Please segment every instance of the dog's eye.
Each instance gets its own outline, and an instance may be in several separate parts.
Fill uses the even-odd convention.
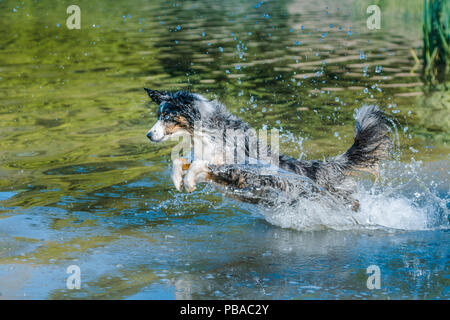
[[[166,121],[170,120],[170,115],[165,115],[164,118],[165,122]]]

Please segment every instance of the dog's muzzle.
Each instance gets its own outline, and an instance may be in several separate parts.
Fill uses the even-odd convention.
[[[154,141],[154,139],[152,137],[152,133],[150,132],[148,132],[147,135],[146,135],[149,140]]]
[[[149,131],[146,136],[153,142],[157,142],[161,141],[164,137],[164,125],[161,120],[158,120],[155,124]]]

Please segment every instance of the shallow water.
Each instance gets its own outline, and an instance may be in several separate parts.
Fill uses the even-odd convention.
[[[100,1],[78,1],[82,11],[82,30],[67,30],[65,1],[0,2],[0,204],[0,298],[50,299],[61,298],[114,298],[147,299],[199,298],[326,299],[346,298],[385,299],[448,299],[449,295],[449,112],[448,98],[429,109],[423,99],[418,67],[410,50],[420,53],[420,0],[400,9],[392,2],[383,5],[382,30],[371,31],[366,28],[365,6],[359,1],[196,1],[168,2],[132,0],[122,4]],[[144,135],[155,120],[156,106],[149,104],[143,86],[158,89],[188,88],[224,102],[231,110],[257,128],[281,128],[282,151],[295,157],[314,158],[339,154],[352,143],[354,109],[364,103],[377,103],[398,121],[401,152],[397,160],[385,162],[378,182],[365,175],[357,182],[362,208],[357,214],[323,208],[312,202],[270,211],[234,202],[207,186],[190,195],[174,191],[169,175],[171,143],[151,144]],[[81,270],[81,290],[66,289],[67,266],[78,265]],[[381,289],[369,290],[366,285],[368,265],[378,265],[381,270]]]

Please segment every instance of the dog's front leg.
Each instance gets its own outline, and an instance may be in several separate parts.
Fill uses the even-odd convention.
[[[190,193],[194,191],[196,188],[196,184],[198,179],[202,179],[200,180],[205,181],[209,178],[208,177],[210,171],[208,167],[208,162],[205,160],[195,160],[190,166],[183,180],[186,191]]]
[[[188,167],[189,169],[189,165],[187,159],[183,158],[178,158],[173,161],[173,165],[171,177],[175,187],[178,191],[181,191],[183,184],[183,170],[187,170]]]

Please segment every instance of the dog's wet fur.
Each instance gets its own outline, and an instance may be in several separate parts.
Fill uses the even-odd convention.
[[[199,137],[212,153],[201,160],[194,159],[184,178],[182,166],[186,164],[186,160],[174,161],[174,167],[172,176],[174,183],[179,191],[184,186],[188,192],[192,192],[200,176],[221,185],[230,186],[236,189],[242,189],[252,187],[269,187],[287,190],[293,184],[288,181],[282,181],[274,176],[258,175],[254,169],[248,170],[248,166],[237,164],[227,164],[222,156],[216,156],[224,150],[217,150],[222,144],[215,143],[214,133],[221,129],[226,140],[226,130],[233,129],[239,129],[245,133],[245,145],[246,157],[251,147],[251,141],[256,141],[258,153],[260,144],[249,124],[230,113],[225,106],[216,100],[211,101],[201,95],[185,91],[178,91],[174,92],[145,89],[151,100],[159,105],[157,122],[148,133],[147,137],[154,142],[164,141],[171,137],[185,134],[193,137],[197,129],[193,126],[200,121],[203,136]],[[356,127],[353,145],[344,153],[335,157],[324,160],[299,160],[283,155],[277,155],[277,162],[280,169],[308,178],[315,183],[318,191],[325,190],[341,202],[356,210],[360,204],[353,198],[355,182],[351,175],[359,171],[367,171],[378,177],[378,167],[379,161],[388,157],[392,149],[392,130],[389,119],[376,105],[365,105],[355,112]]]

